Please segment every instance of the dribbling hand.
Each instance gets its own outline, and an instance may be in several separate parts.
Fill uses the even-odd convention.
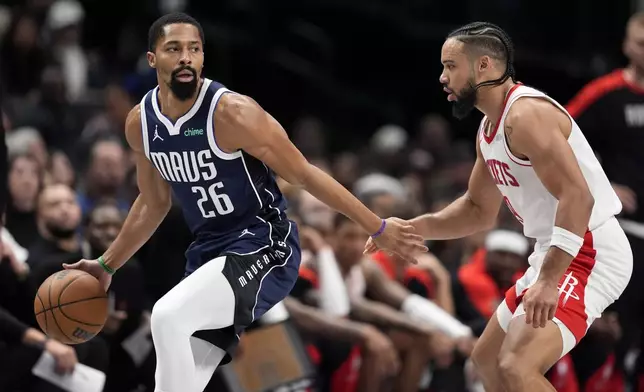
[[[97,278],[104,289],[107,292],[112,280],[112,276],[106,272],[97,260],[87,260],[83,259],[73,264],[63,264],[63,268],[67,270],[72,269],[81,270],[90,274]]]
[[[416,233],[413,225],[406,221],[398,218],[388,218],[383,233],[375,238],[369,238],[365,246],[364,254],[369,254],[374,252],[379,249],[393,253],[402,259],[413,264],[417,263],[415,258],[418,253],[427,252],[428,248],[424,244],[424,238]]]

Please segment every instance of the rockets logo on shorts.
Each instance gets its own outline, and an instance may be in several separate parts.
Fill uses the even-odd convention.
[[[573,276],[572,272],[567,273],[569,274],[563,275],[566,277],[563,281],[558,287],[559,296],[560,298],[564,295],[560,306],[565,307],[567,300],[571,298],[576,300],[580,300],[580,298],[574,291],[579,282],[577,278]]]

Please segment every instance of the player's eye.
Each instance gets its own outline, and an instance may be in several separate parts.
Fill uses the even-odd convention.
[[[198,47],[192,47],[191,50],[193,52],[199,52],[200,50],[200,48]]]
[[[168,52],[176,52],[178,49],[174,47],[170,47],[166,49]]]

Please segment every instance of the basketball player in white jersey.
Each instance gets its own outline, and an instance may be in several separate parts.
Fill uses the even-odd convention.
[[[503,201],[524,226],[524,234],[537,240],[528,271],[508,292],[477,344],[472,356],[488,392],[556,391],[543,375],[551,366],[576,345],[596,318],[620,296],[629,281],[632,269],[632,255],[629,242],[614,216],[621,211],[621,204],[580,129],[563,107],[542,92],[515,82],[514,78],[512,42],[500,28],[488,23],[474,23],[453,31],[443,45],[441,58],[443,69],[440,80],[453,106],[454,115],[460,119],[476,108],[484,114],[477,137],[477,159],[465,194],[440,212],[417,217],[412,221],[418,232],[428,239],[445,240],[467,236],[493,227]],[[372,253],[377,247],[369,240],[364,251]]]

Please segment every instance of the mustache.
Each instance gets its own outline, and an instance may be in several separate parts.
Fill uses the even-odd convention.
[[[171,78],[176,78],[180,72],[186,71],[186,70],[192,73],[192,74],[195,79],[197,75],[197,71],[193,68],[189,66],[185,65],[187,66],[182,66],[174,70],[171,75],[173,77]]]

